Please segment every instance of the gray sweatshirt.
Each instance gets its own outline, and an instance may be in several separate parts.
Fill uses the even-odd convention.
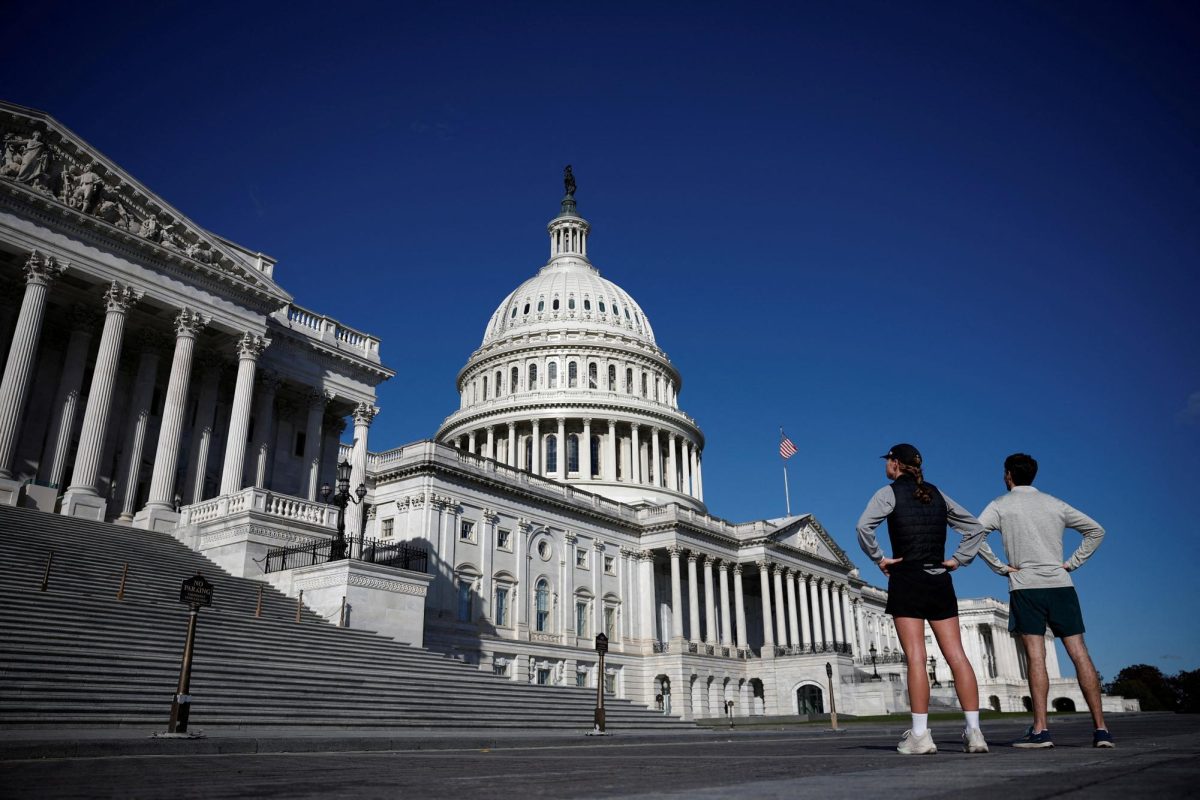
[[[1015,571],[998,559],[985,542],[978,553],[996,573],[1008,576],[1010,591],[1038,588],[1072,587],[1073,583],[1069,573],[1083,564],[1099,546],[1104,536],[1104,529],[1090,518],[1057,498],[1040,492],[1032,486],[1015,486],[1008,493],[993,500],[980,515],[979,520],[986,532],[1000,530],[1008,564],[1017,567]],[[1066,528],[1073,528],[1085,537],[1063,568],[1063,535]]]

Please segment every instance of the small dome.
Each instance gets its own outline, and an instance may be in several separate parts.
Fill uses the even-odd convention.
[[[552,330],[572,329],[598,331],[608,331],[637,339],[655,346],[654,334],[648,319],[634,299],[616,284],[602,277],[596,269],[581,258],[556,258],[505,298],[491,318],[483,339],[484,346],[508,336]]]

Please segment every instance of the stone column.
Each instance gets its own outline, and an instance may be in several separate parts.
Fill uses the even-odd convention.
[[[630,473],[632,482],[639,485],[642,481],[640,466],[640,459],[639,426],[635,423],[631,423],[631,466]]]
[[[696,497],[700,502],[704,502],[703,485],[702,462],[699,452],[697,451],[695,467],[693,471],[693,479],[697,486],[697,490]]]
[[[92,310],[82,306],[76,306],[72,311],[72,327],[56,397],[50,411],[52,417],[40,465],[41,477],[52,487],[57,488],[63,479],[74,427],[88,351],[97,315]]]
[[[320,482],[322,426],[326,410],[333,397],[322,389],[312,388],[305,395],[308,405],[305,434],[304,462],[305,466],[301,473],[300,485],[298,489],[298,495],[311,501],[317,501]]]
[[[700,499],[700,494],[698,488],[699,477],[698,468],[698,449],[696,445],[692,445],[689,449],[689,459],[691,479],[690,480],[690,493],[693,498]]]
[[[605,479],[612,482],[617,481],[617,472],[616,421],[612,419],[608,419],[608,437],[606,443],[606,450],[608,454],[607,463],[607,469],[604,471]]]
[[[819,593],[819,579],[814,575],[809,575],[809,588],[812,616],[813,644],[816,645],[823,641],[822,631],[821,612]]]
[[[157,374],[161,343],[159,334],[144,330],[142,338],[142,349],[134,382],[129,418],[127,440],[118,470],[122,504],[119,521],[125,523],[133,522],[146,437]]]
[[[128,310],[141,299],[142,293],[114,281],[104,295],[106,314],[81,430],[79,444],[70,484],[62,503],[62,514],[98,520],[104,520],[107,505],[106,500],[98,495],[96,485],[104,444],[114,384],[118,369],[124,325]]]
[[[761,657],[769,658],[774,656],[774,647],[775,641],[773,629],[773,622],[774,618],[771,606],[770,582],[768,576],[769,564],[765,561],[758,561],[757,565],[759,569],[764,641]]]
[[[795,588],[798,596],[800,611],[800,630],[801,634],[798,643],[807,646],[810,650],[813,643],[813,637],[811,632],[810,623],[809,603],[807,581],[798,570],[795,574],[796,584]]]
[[[468,451],[472,454],[477,454],[477,436],[476,431],[473,430],[468,433]]]
[[[532,465],[530,471],[538,475],[542,475],[542,439],[540,433],[540,420],[535,418],[531,421],[532,429],[532,442],[531,447]]]
[[[506,458],[505,463],[510,467],[516,467],[517,463],[517,449],[516,424],[510,421],[507,425],[507,433]]]
[[[565,423],[565,418],[559,417],[557,420],[557,444],[556,442],[557,454],[556,475],[558,480],[565,481],[567,474],[567,461],[568,449],[566,444]]]
[[[732,627],[731,623],[728,581],[728,563],[723,559],[719,564],[718,571],[721,619],[720,640],[721,645],[728,647],[731,643],[730,631]]]
[[[777,641],[782,646],[789,645],[786,615],[786,605],[783,588],[783,568],[778,565],[772,565],[772,571],[774,594],[774,602],[776,618],[776,627]]]
[[[860,657],[867,653],[868,647],[864,646],[866,633],[862,611],[862,603],[861,599],[851,599],[856,632],[855,641],[856,650]],[[979,664],[978,659],[974,663]]]
[[[639,578],[640,634],[643,639],[649,642],[657,641],[655,628],[656,612],[656,597],[653,568],[653,552],[646,550],[639,553]]]
[[[196,336],[209,322],[199,314],[184,307],[175,319],[176,338],[171,370],[162,415],[147,505],[135,517],[134,526],[154,530],[165,530],[177,520],[173,502],[176,480],[176,470],[189,386],[193,354]]]
[[[676,546],[672,546],[668,550],[670,556],[672,611],[672,640],[683,640],[682,596],[679,559],[682,550]]]
[[[697,564],[698,554],[694,551],[690,551],[687,557],[688,561],[689,603],[689,623],[688,640],[694,642],[700,642],[700,614],[698,592]]]
[[[679,486],[677,464],[676,436],[673,434],[668,434],[668,456],[669,466],[666,471],[668,478],[668,485],[672,490],[679,491]]]
[[[834,641],[837,643],[844,643],[845,641],[842,617],[841,599],[842,593],[842,587],[838,585],[830,588],[831,598],[831,614],[833,619],[834,635]]]
[[[659,432],[659,428],[652,428],[652,447],[653,467],[650,471],[653,475],[653,485],[658,486],[665,486],[665,482],[662,475],[662,468],[661,449]]]
[[[233,403],[227,437],[220,491],[220,495],[229,495],[240,491],[243,472],[254,379],[258,359],[270,343],[269,339],[247,332],[242,336],[237,345],[239,360]]]
[[[278,389],[283,382],[275,372],[263,369],[257,373],[258,390],[256,396],[256,412],[254,416],[254,444],[253,485],[258,488],[265,488],[269,477],[268,472],[273,454],[274,442],[275,400]]]
[[[796,590],[794,578],[795,570],[785,571],[784,578],[787,599],[788,619],[790,636],[789,640],[792,645],[797,647],[801,645],[798,620]]]
[[[706,555],[704,561],[705,623],[703,642],[707,644],[716,644],[718,640],[716,629],[716,609],[713,578],[713,558]]]
[[[47,295],[51,284],[66,268],[51,257],[42,257],[37,251],[33,251],[24,265],[26,286],[0,386],[0,502],[16,506],[19,484],[8,481],[12,476],[11,470],[30,379],[36,357]]]
[[[830,594],[830,581],[823,578],[821,582],[821,610],[823,625],[824,640],[827,645],[833,642],[832,609]]]
[[[733,569],[734,573],[734,591],[736,622],[736,640],[738,649],[744,650],[748,649],[746,633],[746,623],[742,571],[741,564],[735,564]]]
[[[380,409],[368,403],[359,403],[353,412],[354,440],[350,458],[352,467],[349,491],[353,494],[359,485],[367,483],[367,441],[369,427]],[[362,536],[362,504],[351,503],[346,507],[345,522],[347,536]],[[457,531],[451,531],[451,542],[456,541]]]
[[[495,460],[496,458],[496,451],[495,446],[496,442],[495,437],[495,431],[494,426],[490,425],[486,427],[486,450],[485,454],[487,458]]]
[[[590,419],[584,416],[583,421],[583,432],[579,447],[580,478],[583,480],[591,480],[592,476],[591,453],[591,434]],[[596,604],[599,605],[599,599]]]
[[[192,504],[201,502],[204,497],[211,446],[216,426],[216,417],[222,372],[225,363],[219,354],[208,351],[200,351],[195,356],[200,383],[195,419],[192,428],[190,449],[184,483],[185,503]]]
[[[681,491],[691,496],[694,496],[690,476],[691,448],[691,444],[688,440],[684,439],[682,445],[682,482]]]

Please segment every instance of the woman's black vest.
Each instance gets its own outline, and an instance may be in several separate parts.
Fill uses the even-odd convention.
[[[917,485],[914,477],[903,475],[892,483],[895,500],[894,508],[887,518],[888,529],[893,558],[904,558],[904,567],[919,568],[923,565],[940,565],[945,558],[947,515],[946,503],[937,488],[928,482],[923,483],[932,493],[930,504],[924,504],[914,495]]]

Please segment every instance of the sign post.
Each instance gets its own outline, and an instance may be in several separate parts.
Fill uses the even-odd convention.
[[[198,572],[195,577],[183,581],[180,593],[180,602],[187,603],[190,607],[188,627],[177,690],[173,698],[168,726],[167,734],[187,734],[188,719],[190,714],[191,697],[189,693],[190,677],[199,607],[212,605],[213,586]]]
[[[598,655],[597,690],[597,696],[594,717],[594,730],[588,735],[606,735],[604,702],[605,658],[608,648],[608,638],[603,632],[595,636],[595,648]]]
[[[834,732],[838,732],[838,726],[836,704],[836,699],[833,686],[832,677],[832,667],[830,662],[826,662],[825,668],[827,676],[827,683],[829,692],[831,707],[831,725]]]

